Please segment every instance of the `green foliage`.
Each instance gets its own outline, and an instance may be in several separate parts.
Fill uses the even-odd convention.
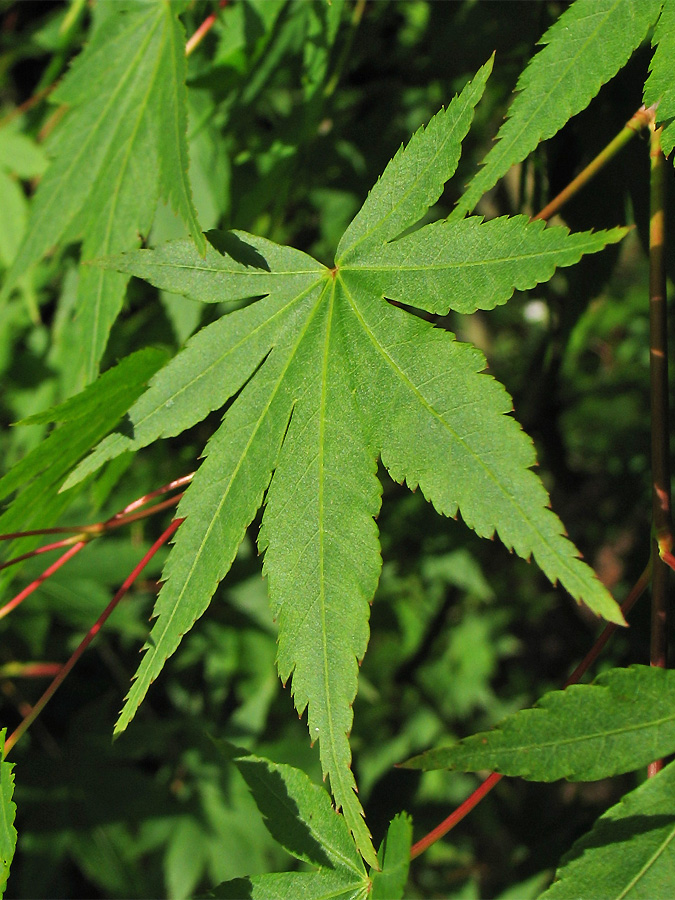
[[[139,232],[147,235],[159,194],[172,203],[185,220],[199,249],[203,252],[206,244],[198,226],[187,175],[186,114],[184,31],[178,17],[183,4],[164,2],[155,4],[120,4],[114,12],[104,6],[89,44],[52,97],[71,109],[49,146],[53,159],[37,191],[25,237],[5,280],[2,296],[6,297],[20,274],[57,242],[83,239],[83,260],[136,246]],[[95,377],[113,323],[121,308],[127,280],[97,269],[84,269],[78,290],[82,363],[87,382]]]
[[[591,613],[622,624],[618,603],[647,562],[649,507],[647,277],[638,239],[647,233],[647,144],[636,140],[549,226],[531,216],[603,147],[641,103],[656,104],[667,152],[673,147],[672,0],[576,0],[571,4],[383,3],[263,0],[74,3],[0,7],[0,358],[2,430],[1,533],[102,520],[195,469],[178,507],[92,542],[1,623],[0,679],[6,724],[15,726],[45,686],[22,676],[65,660],[172,516],[183,518],[172,548],[157,555],[37,722],[15,747],[18,848],[9,884],[14,896],[323,897],[536,897],[574,841],[600,817],[562,863],[547,896],[658,896],[670,883],[670,768],[641,787],[624,775],[673,750],[670,672],[624,664],[645,659],[646,627],[639,610],[630,632],[620,629],[605,672],[590,685],[554,691],[587,645]],[[459,829],[410,865],[411,841],[430,831],[473,789],[475,779],[458,771],[499,771],[531,780],[500,786]],[[1,572],[0,583],[26,589],[48,566],[42,553]],[[12,764],[2,761],[5,862],[14,852]],[[30,535],[7,546],[4,559],[32,551],[41,539]],[[128,695],[110,743],[115,711]],[[414,770],[394,767],[415,754]]]
[[[675,750],[675,732],[673,711],[674,673],[662,669],[635,666],[628,669],[611,670],[598,677],[592,685],[572,685],[565,690],[544,695],[534,709],[516,713],[497,726],[493,732],[476,734],[454,746],[430,751],[407,762],[406,767],[423,769],[458,768],[467,771],[488,770],[529,779],[548,781],[563,778],[576,781],[593,781],[645,766],[652,760],[667,756]]]
[[[1,813],[0,830],[0,895],[4,895],[5,888],[16,846],[17,834],[14,825],[16,806],[13,800],[14,784],[13,764],[6,762],[3,751],[0,767]],[[0,739],[4,747],[7,732],[4,728],[0,733]]]
[[[286,765],[278,765],[231,746],[224,746],[224,751],[234,762],[247,783],[271,834],[290,854],[318,869],[313,873],[291,873],[259,876],[249,879],[240,879],[218,886],[208,896],[220,898],[294,898],[300,896],[315,899],[334,897],[364,900],[369,896],[398,900],[402,898],[408,871],[411,836],[411,822],[404,816],[396,817],[390,826],[382,852],[382,869],[368,876],[342,817],[336,813],[325,790],[313,784],[303,772]]]
[[[538,42],[546,46],[532,60],[521,76],[516,87],[519,93],[509,110],[509,116],[496,136],[497,143],[487,156],[483,167],[472,182],[453,213],[453,217],[462,216],[474,208],[477,202],[508,170],[513,164],[521,161],[542,141],[554,136],[570,118],[585,108],[603,85],[616,74],[643,40],[659,14],[664,0],[576,0]]]
[[[675,860],[673,845],[675,826],[672,811],[672,796],[675,767],[671,762],[662,772],[643,784],[605,813],[588,833],[575,843],[563,861],[551,887],[541,895],[541,900],[560,900],[597,894],[598,884],[602,884],[603,897],[648,898],[660,895],[672,883]]]

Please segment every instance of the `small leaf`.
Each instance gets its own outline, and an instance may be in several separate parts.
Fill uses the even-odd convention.
[[[369,880],[343,817],[333,809],[327,792],[315,784],[301,771],[290,766],[276,764],[223,742],[219,745],[237,767],[246,781],[270,833],[289,853],[308,864],[321,867],[314,873],[290,873],[260,876],[223,883],[208,895],[219,898],[255,898],[259,900],[295,900],[300,897],[315,900],[342,898],[346,900],[366,900],[370,890]]]
[[[372,886],[371,900],[399,900],[403,899],[410,863],[410,852],[412,840],[412,821],[406,813],[400,813],[391,822],[379,854],[382,861],[382,871],[372,873]]]
[[[343,817],[332,807],[329,796],[325,789],[314,784],[304,772],[288,765],[278,764],[224,742],[217,743],[234,763],[245,780],[273,838],[295,857],[311,865],[350,870],[353,876],[363,878],[366,873]]]
[[[551,887],[540,896],[540,900],[575,900],[579,898],[602,897],[608,900],[651,900],[669,895],[675,879],[675,815],[673,811],[673,797],[675,793],[675,764],[671,763],[657,775],[646,781],[600,817],[590,831],[577,841],[563,859]]]
[[[661,143],[664,154],[669,155],[675,145],[675,87],[672,74],[672,62],[675,57],[675,4],[670,0],[666,0],[653,36],[652,43],[656,48],[650,66],[650,74],[644,87],[644,99],[646,107],[658,103],[656,115],[658,124],[664,123],[664,129],[661,138]]]
[[[3,749],[0,765],[0,897],[4,895],[11,864],[15,851],[17,839],[17,834],[14,824],[16,812],[16,806],[13,800],[14,784],[13,764],[5,761],[4,750],[6,735],[6,729],[1,729],[0,734],[0,743]]]
[[[675,671],[652,667],[634,666],[627,669],[615,669],[602,674],[590,685],[572,685],[564,690],[547,693],[534,708],[520,711],[506,719],[492,731],[474,735],[452,746],[429,751],[404,763],[405,768],[424,769],[452,768],[467,771],[487,770],[537,781],[550,781],[563,778],[573,781],[591,781],[634,770],[675,751]]]

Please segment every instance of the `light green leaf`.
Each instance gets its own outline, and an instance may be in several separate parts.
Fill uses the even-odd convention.
[[[662,148],[665,155],[669,155],[675,145],[675,85],[673,79],[673,60],[675,56],[675,4],[670,0],[664,0],[663,8],[653,36],[652,43],[656,48],[650,66],[650,74],[644,87],[644,99],[646,107],[658,103],[656,117],[659,124],[665,123],[661,139]]]
[[[357,250],[362,254],[366,249],[380,245],[399,236],[404,230],[416,224],[440,196],[445,184],[454,173],[460,157],[461,143],[470,128],[476,105],[481,98],[492,67],[492,58],[479,71],[458,97],[454,98],[447,108],[438,112],[425,128],[420,128],[405,147],[401,147],[371,191],[362,207],[344,233],[336,252],[336,260],[339,265],[348,265]]]
[[[634,770],[675,751],[675,671],[634,665],[628,669],[615,669],[602,674],[590,685],[573,685],[564,690],[547,693],[533,708],[518,712],[506,719],[492,731],[473,735],[455,745],[430,751],[413,758],[404,764],[406,768],[423,769],[452,768],[467,771],[487,770],[537,781],[550,781],[563,778],[573,781],[591,781]]]
[[[675,793],[675,764],[672,763],[654,777],[646,781],[600,817],[591,830],[575,843],[557,870],[554,883],[540,896],[540,900],[571,900],[601,896],[607,900],[653,900],[667,895],[675,880],[675,815],[673,811],[673,797]]]
[[[426,226],[412,234],[368,252],[360,246],[341,269],[343,277],[358,277],[359,286],[388,299],[405,302],[414,296],[418,307],[437,314],[447,314],[450,308],[462,313],[469,313],[479,309],[490,309],[507,301],[515,290],[524,291],[550,279],[556,268],[573,265],[585,254],[598,252],[608,244],[620,241],[627,231],[621,228],[595,233],[586,232],[571,235],[565,227],[545,227],[542,221],[531,222],[524,215],[484,222],[478,216],[452,224],[443,221]]]
[[[1,297],[6,297],[21,274],[53,245],[84,238],[82,259],[114,253],[137,246],[140,235],[148,232],[159,193],[169,200],[185,221],[200,252],[204,252],[205,242],[197,223],[187,175],[184,33],[177,16],[182,6],[165,1],[149,4],[121,4],[104,19],[52,98],[71,107],[48,147],[54,157],[41,182],[32,205],[27,233],[8,274]],[[87,268],[83,272],[78,291],[78,310],[82,338],[79,345],[86,381],[95,377],[111,326],[121,307],[126,281],[119,273]]]
[[[337,897],[364,900],[369,894],[370,882],[343,817],[333,809],[327,792],[315,784],[301,771],[290,766],[276,764],[227,744],[219,744],[233,761],[246,781],[270,833],[294,857],[319,868],[315,873],[291,873],[280,875],[267,875],[225,883],[216,888],[210,896],[225,897],[281,898],[292,900],[299,897],[316,899]]]
[[[136,450],[159,438],[178,434],[199,421],[239,391],[270,351],[279,322],[296,317],[307,291],[313,289],[325,268],[304,253],[234,231],[225,235],[213,233],[210,238],[222,251],[208,243],[205,259],[197,257],[190,242],[173,242],[153,251],[141,251],[111,259],[108,264],[144,278],[157,287],[175,291],[205,302],[235,301],[267,294],[266,298],[205,328],[188,341],[185,349],[151,381],[150,388],[130,412],[131,434],[112,434],[70,475],[63,488],[68,489],[109,460],[128,450]]]
[[[113,427],[141,393],[152,375],[167,361],[168,354],[160,349],[146,348],[125,358],[82,392],[54,408],[34,415],[16,424],[64,423],[0,479],[0,500],[48,468],[51,484],[56,483],[88,449]]]
[[[344,255],[344,262],[330,270],[303,254],[239,232],[212,236],[204,259],[185,241],[100,262],[208,303],[261,298],[202,330],[157,376],[130,412],[125,434],[111,435],[66,483],[70,486],[108,460],[189,427],[229,403],[222,424],[205,447],[205,458],[177,511],[184,518],[163,575],[164,584],[155,608],[156,621],[116,730],[124,730],[165,661],[205,609],[231,565],[245,531],[264,501],[265,509],[260,535],[273,613],[279,622],[278,670],[284,683],[290,678],[296,709],[307,712],[310,737],[318,740],[324,774],[364,857],[372,863],[375,855],[355,791],[349,742],[359,663],[367,647],[369,606],[382,567],[375,519],[381,503],[376,464],[379,456],[394,478],[419,487],[443,515],[460,514],[480,536],[498,536],[524,558],[532,555],[552,581],[559,579],[572,595],[606,618],[622,621],[618,607],[566,537],[531,466],[535,463],[533,445],[510,416],[511,400],[503,387],[481,372],[486,363],[479,352],[384,300],[386,272],[375,293],[369,270],[395,246],[384,242],[426,209],[445,177],[430,160],[425,142],[444,153],[466,125],[467,102],[454,103],[429,131],[421,130],[386,170],[393,184],[410,169],[410,159],[424,160],[430,177],[388,222],[376,192],[371,193],[368,237]],[[571,235],[518,221],[461,224],[461,233],[489,274],[475,277],[484,304],[490,289],[501,303],[518,285],[534,283],[552,273],[555,264],[567,264],[621,235]],[[449,267],[445,308],[467,305],[467,280]],[[404,302],[421,307],[439,303],[420,283],[408,283]],[[542,263],[526,258],[530,239],[540,252],[550,255]],[[479,89],[465,88],[464,99],[482,91],[486,69],[477,78]],[[490,241],[500,248],[499,263],[485,249]],[[389,266],[395,284],[400,260]],[[441,125],[454,137],[444,142]],[[416,240],[427,241],[425,228]]]
[[[5,760],[4,751],[6,736],[6,729],[1,729],[0,734],[0,745],[3,749],[0,765],[0,897],[4,895],[11,864],[15,851],[17,839],[17,834],[14,824],[16,812],[16,806],[13,800],[14,784],[13,763],[9,763]]]
[[[521,161],[542,141],[555,135],[568,120],[586,107],[604,84],[621,69],[645,37],[649,28],[657,19],[663,0],[575,0],[539,41],[545,46],[531,61],[520,77],[516,89],[518,93],[487,157],[483,167],[473,179],[450,217],[455,221],[471,211],[483,195],[516,163]]]
[[[403,899],[410,863],[410,852],[412,840],[412,821],[406,813],[400,813],[391,822],[379,853],[382,864],[382,871],[371,873],[373,885],[371,896],[371,900],[399,900]]]

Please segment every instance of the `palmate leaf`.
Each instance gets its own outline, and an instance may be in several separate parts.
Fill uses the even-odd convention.
[[[82,258],[87,259],[135,248],[150,226],[159,194],[168,200],[185,221],[200,253],[205,251],[205,240],[198,226],[187,174],[188,160],[186,136],[185,35],[178,16],[184,5],[166,1],[154,3],[111,4],[85,49],[51,99],[71,107],[48,147],[53,157],[34,198],[26,233],[0,295],[5,298],[23,272],[56,243],[83,239]],[[80,361],[86,381],[95,378],[111,327],[121,307],[127,279],[119,273],[86,266],[79,281],[77,309],[81,330]]]
[[[151,638],[116,729],[125,728],[164,663],[205,608],[231,564],[244,533],[265,498],[266,506],[260,536],[272,607],[280,627],[278,666],[282,680],[291,679],[296,708],[307,709],[311,740],[318,739],[324,774],[364,857],[373,864],[375,855],[354,789],[349,741],[359,665],[368,641],[368,613],[381,565],[376,525],[381,490],[376,476],[378,456],[395,479],[419,487],[442,514],[458,514],[483,537],[495,534],[524,557],[533,556],[552,581],[560,580],[573,596],[607,619],[622,621],[618,607],[568,541],[531,466],[536,462],[532,445],[511,416],[511,400],[503,387],[482,372],[486,362],[479,351],[385,301],[392,296],[443,313],[454,307],[467,311],[504,302],[516,287],[548,279],[556,265],[568,265],[622,237],[622,230],[577,236],[520,219],[429,226],[393,243],[386,243],[416,223],[435,201],[457,165],[460,146],[489,72],[489,63],[453,102],[394,157],[342,240],[335,268],[329,270],[305,254],[240,232],[214,236],[203,260],[186,240],[105,260],[101,263],[205,302],[260,299],[204,328],[154,379],[130,412],[127,433],[110,435],[68,479],[68,487],[119,454],[182,431],[231,400],[223,422],[206,447],[205,458],[177,511],[185,518],[166,566]]]
[[[610,80],[625,64],[657,19],[663,0],[575,0],[539,41],[545,46],[530,62],[520,77],[516,87],[517,94],[483,166],[470,183],[450,217],[455,221],[473,209],[480,198],[515,164],[523,160],[542,141],[555,135],[570,118],[585,108],[596,95],[603,84]]]
[[[664,125],[661,141],[663,151],[666,155],[670,154],[675,144],[675,85],[673,81],[673,60],[675,56],[675,3],[671,0],[664,0],[663,9],[655,30],[652,42],[656,48],[650,66],[650,74],[645,85],[644,96],[645,105],[649,106],[658,103],[657,122]]]
[[[592,829],[575,843],[563,860],[549,889],[540,895],[540,900],[575,900],[588,897],[601,897],[610,900],[650,900],[670,894],[675,876],[675,815],[673,811],[673,798],[675,791],[675,762],[630,793],[598,819]]]
[[[474,771],[483,769],[537,781],[549,781],[560,779],[591,781],[634,770],[675,751],[675,672],[657,668],[635,666],[628,669],[615,669],[602,674],[590,685],[574,685],[545,695],[534,708],[515,713],[490,732],[476,734],[454,745],[429,751],[406,762],[404,767],[424,770],[447,768]]]

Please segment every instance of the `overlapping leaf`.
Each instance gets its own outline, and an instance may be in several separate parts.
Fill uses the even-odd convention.
[[[211,896],[221,898],[236,898],[244,896],[255,898],[293,900],[298,897],[319,900],[323,898],[342,898],[346,900],[365,900],[370,892],[370,883],[361,859],[354,845],[343,817],[332,808],[329,795],[324,789],[313,784],[303,772],[288,765],[279,765],[228,745],[222,745],[228,757],[232,758],[248,785],[270,833],[294,857],[318,869],[314,872],[265,875],[225,883],[214,889]]]
[[[46,172],[33,201],[27,232],[5,282],[2,296],[6,296],[25,269],[57,243],[83,239],[83,259],[132,249],[149,228],[159,194],[168,200],[185,221],[200,253],[206,246],[197,222],[187,174],[185,70],[185,36],[178,16],[182,3],[112,4],[89,43],[53,96],[54,101],[71,107],[48,147],[54,158]],[[89,267],[83,270],[78,290],[78,311],[81,329],[80,360],[87,381],[96,376],[109,331],[121,307],[127,279],[119,273]]]
[[[17,842],[17,833],[14,825],[16,806],[13,800],[14,786],[13,764],[5,761],[3,748],[0,764],[0,897],[4,895],[6,885]],[[0,743],[4,749],[6,732],[4,728],[0,733]]]
[[[469,771],[487,770],[538,781],[562,779],[591,781],[634,770],[675,751],[675,672],[656,668],[636,666],[605,672],[591,685],[576,685],[545,695],[534,708],[515,713],[490,732],[476,734],[452,746],[429,751],[408,761],[405,767],[419,769],[453,768]]]
[[[494,186],[512,165],[523,160],[540,142],[555,135],[570,118],[585,108],[603,85],[623,67],[658,17],[663,0],[575,0],[541,38],[540,43],[546,45],[531,61],[521,76],[516,87],[518,93],[497,136],[496,143],[487,156],[483,167],[473,179],[450,217],[457,220],[473,209],[483,194]]]
[[[354,790],[348,739],[360,660],[368,641],[368,607],[377,583],[381,562],[375,521],[381,501],[376,469],[379,456],[394,478],[420,488],[442,514],[461,516],[481,536],[497,534],[523,557],[533,556],[552,581],[560,580],[573,596],[607,618],[621,622],[620,610],[567,539],[531,466],[535,461],[532,444],[509,414],[512,402],[503,387],[482,372],[486,362],[478,351],[385,301],[388,297],[433,310],[488,308],[505,301],[517,285],[531,285],[550,277],[555,265],[568,265],[622,236],[622,231],[576,235],[521,220],[429,226],[389,244],[424,215],[456,168],[460,146],[489,73],[489,63],[453,102],[394,157],[341,241],[335,268],[327,269],[306,255],[239,232],[214,236],[203,260],[187,241],[113,258],[103,264],[205,302],[262,298],[203,329],[155,379],[131,411],[128,432],[109,436],[69,479],[71,485],[110,458],[179,432],[232,401],[177,512],[186,518],[166,567],[152,635],[118,725],[124,729],[167,658],[205,608],[229,568],[245,530],[266,497],[259,547],[264,550],[272,607],[280,626],[278,665],[282,680],[291,679],[296,708],[307,712],[311,739],[319,739],[322,765],[362,853],[371,863],[375,856]]]
[[[649,77],[645,85],[644,99],[647,106],[658,103],[657,122],[665,124],[661,141],[663,150],[666,155],[670,154],[675,144],[675,86],[672,75],[672,63],[675,53],[675,4],[670,0],[664,0],[663,8],[652,41],[656,48],[651,63]]]
[[[575,843],[558,870],[553,885],[540,896],[540,900],[576,900],[580,898],[600,896],[614,900],[650,900],[670,894],[675,880],[675,816],[673,812],[673,797],[675,790],[675,763],[671,763],[661,772],[641,785],[605,813],[588,833]]]
[[[147,348],[128,356],[77,395],[55,407],[32,417],[20,424],[59,423],[45,439],[0,479],[0,501],[17,491],[21,491],[0,517],[0,532],[5,533],[33,528],[51,526],[72,500],[68,495],[58,492],[63,477],[75,463],[111,430],[142,392],[149,379],[167,361],[168,353],[155,348]],[[32,548],[37,543],[37,538],[26,538],[7,546],[5,552],[9,558]],[[9,569],[0,574],[0,584],[7,583],[15,570]]]

